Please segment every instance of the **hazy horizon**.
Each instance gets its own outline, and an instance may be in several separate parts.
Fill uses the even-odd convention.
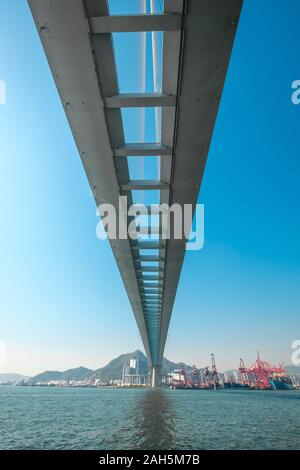
[[[83,364],[79,364],[73,367],[67,367],[63,369],[49,368],[45,368],[41,370],[37,371],[33,374],[25,373],[18,371],[9,371],[3,372],[0,368],[0,376],[3,374],[16,374],[24,376],[32,377],[41,373],[48,371],[57,371],[62,372],[73,369],[81,367],[93,370],[97,370],[105,366],[110,362],[115,359],[119,357],[119,355],[113,357],[107,362],[96,367],[89,367],[89,365]],[[198,368],[203,368],[210,365],[210,355],[208,355],[208,360],[205,364],[204,362],[200,364],[193,362],[190,363],[186,361],[182,360],[175,361],[168,357],[164,356],[164,358],[171,362],[176,363],[183,363],[189,366],[194,366],[194,365]],[[220,370],[218,367],[217,358],[216,359],[216,363],[219,374],[229,370],[233,370],[238,369],[239,363],[235,366]],[[135,350],[124,352],[120,355],[128,354],[132,354],[138,350],[142,352],[146,357],[144,350],[136,349]],[[285,366],[293,366],[293,364],[285,364]],[[256,357],[254,357],[253,362],[255,362]],[[268,358],[261,358],[266,360]],[[253,364],[251,362],[249,366]],[[300,370],[300,365],[298,366]]]

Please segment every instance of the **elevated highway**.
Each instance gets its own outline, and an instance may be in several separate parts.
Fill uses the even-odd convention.
[[[163,11],[159,14],[127,15],[110,15],[107,0],[28,0],[29,5],[42,43],[97,206],[103,202],[113,204],[118,211],[119,196],[127,196],[128,206],[133,204],[133,191],[159,191],[161,204],[196,204],[218,110],[243,0],[165,0]],[[109,240],[143,341],[152,372],[152,385],[157,386],[172,311],[186,248],[186,239],[163,239],[159,226],[157,239],[150,241],[123,239]],[[116,32],[138,32],[143,31],[163,31],[162,76],[161,90],[150,93],[120,93],[112,36]],[[125,142],[121,109],[132,107],[155,107],[161,109],[160,142]],[[158,156],[160,164],[159,179],[132,180],[129,175],[128,156],[147,157]]]

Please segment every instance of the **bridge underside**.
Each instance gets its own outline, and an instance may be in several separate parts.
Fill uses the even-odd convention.
[[[107,0],[28,0],[66,114],[88,179],[97,205],[104,202],[112,204],[118,209],[120,195],[126,195],[130,206],[134,201],[132,191],[159,191],[161,203],[176,204],[196,204],[236,31],[242,0],[165,0],[162,14],[110,16]],[[156,371],[151,384],[156,387],[159,368],[161,364],[171,315],[185,252],[185,240],[159,238],[153,241],[115,239],[110,242],[143,342],[150,366]],[[163,31],[162,86],[160,92],[127,94],[120,94],[113,46],[112,32]],[[151,143],[125,142],[121,110],[128,107],[161,107],[160,141]],[[130,180],[128,162],[129,156],[158,156],[160,163],[160,180]],[[128,218],[122,211],[121,217]]]

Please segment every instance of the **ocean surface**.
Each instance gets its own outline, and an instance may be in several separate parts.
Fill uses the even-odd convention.
[[[221,390],[201,391],[134,389],[113,389],[24,387],[0,386],[0,449],[7,449],[196,449],[300,449],[300,391],[239,391]]]

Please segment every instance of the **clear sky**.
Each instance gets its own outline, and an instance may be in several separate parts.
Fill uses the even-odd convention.
[[[249,364],[254,361],[257,348],[267,361],[291,363],[291,342],[300,337],[300,249],[299,245],[300,223],[299,210],[300,188],[299,135],[300,107],[291,104],[291,82],[300,78],[299,59],[299,37],[300,15],[299,0],[245,0],[232,58],[198,202],[205,203],[205,245],[203,250],[187,253],[178,290],[165,353],[168,358],[201,366],[208,365],[210,353],[215,352],[218,369],[237,367],[240,356]],[[96,208],[39,39],[25,0],[2,0],[0,12],[0,77],[7,85],[7,104],[0,106],[0,339],[7,345],[7,363],[0,366],[0,371],[33,374],[46,369],[64,369],[83,365],[93,368],[101,367],[114,356],[143,347],[109,244],[96,238]],[[154,131],[149,116],[146,120],[146,134],[150,140]],[[127,115],[125,125],[128,133],[133,132],[133,116]],[[151,67],[148,63],[146,76],[139,86],[147,85]],[[133,62],[130,72],[133,79],[136,75]],[[116,49],[123,47],[116,37]]]

